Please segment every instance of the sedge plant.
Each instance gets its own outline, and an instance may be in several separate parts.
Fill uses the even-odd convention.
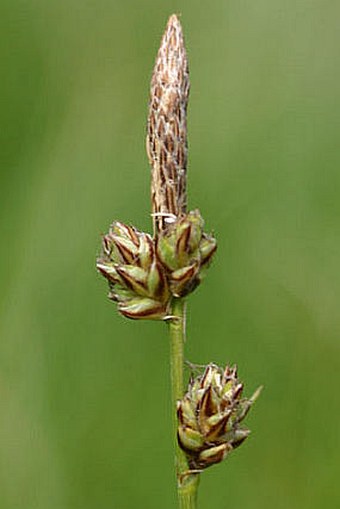
[[[243,385],[238,379],[236,367],[221,368],[212,363],[203,367],[197,376],[191,376],[188,386],[184,383],[186,304],[187,297],[201,282],[217,248],[216,238],[204,231],[204,222],[198,209],[187,211],[187,107],[190,87],[188,65],[181,24],[177,16],[173,14],[169,19],[161,42],[152,76],[147,127],[147,153],[151,168],[151,194],[153,234],[145,233],[130,225],[114,220],[107,234],[103,236],[101,254],[97,261],[97,269],[108,281],[110,299],[117,303],[118,311],[125,317],[137,320],[147,319],[164,321],[168,327],[170,343],[170,364],[177,485],[180,509],[196,509],[199,475],[207,468],[222,461],[248,437],[250,431],[242,427],[242,422],[259,393],[259,388],[250,399],[243,396]]]

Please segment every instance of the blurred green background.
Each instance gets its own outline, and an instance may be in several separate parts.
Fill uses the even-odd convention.
[[[95,273],[95,258],[100,246],[100,236],[116,218],[150,230],[149,169],[144,147],[149,82],[158,45],[169,14],[181,13],[189,55],[192,87],[189,114],[189,206],[198,207],[219,240],[219,250],[206,281],[189,300],[187,357],[196,362],[236,362],[249,394],[262,382],[266,387],[247,423],[254,432],[245,445],[226,462],[203,473],[200,491],[200,508],[307,509],[339,507],[339,399],[340,269],[339,204],[340,3],[328,0],[235,0],[185,1],[125,0],[0,0],[0,166],[1,170],[0,417],[0,509],[173,509],[175,505],[169,400],[168,343],[164,324],[135,322],[117,316],[114,305],[108,301],[105,281]]]

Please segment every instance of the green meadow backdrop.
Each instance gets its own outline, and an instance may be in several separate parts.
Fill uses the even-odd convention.
[[[281,509],[334,509],[340,505],[339,475],[340,297],[340,115],[340,3],[329,0],[221,0],[200,1],[110,0],[0,0],[0,284],[0,509],[174,509],[175,497],[169,402],[168,343],[164,323],[128,321],[116,315],[115,306],[106,299],[106,282],[95,272],[95,259],[100,247],[100,236],[114,219],[130,222],[143,229],[150,229],[149,169],[144,147],[149,82],[158,45],[169,14],[181,12],[188,50],[192,83],[189,113],[189,203],[201,210],[207,226],[218,237],[219,249],[206,281],[189,300],[187,357],[194,362],[237,363],[249,394],[261,383],[266,387],[247,422],[253,433],[244,446],[224,463],[203,473],[200,489],[200,508]]]

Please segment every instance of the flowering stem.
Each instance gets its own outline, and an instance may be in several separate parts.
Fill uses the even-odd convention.
[[[184,368],[184,352],[186,311],[185,302],[183,298],[174,298],[172,302],[171,317],[169,328],[170,332],[170,361],[171,377],[172,399],[172,406],[174,435],[175,461],[177,476],[177,485],[179,504],[180,509],[196,509],[197,491],[199,480],[199,474],[189,474],[189,466],[185,455],[178,445],[177,436],[177,401],[183,398],[184,390],[183,374]]]

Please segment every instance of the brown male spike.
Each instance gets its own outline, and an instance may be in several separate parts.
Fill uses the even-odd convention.
[[[190,87],[188,65],[181,24],[177,16],[173,14],[169,19],[161,43],[156,60],[151,83],[147,135],[147,152],[151,167],[152,176],[151,181],[151,197],[154,232],[155,236],[166,228],[168,224],[174,222],[181,214],[186,212],[187,125],[186,119],[189,91]]]

